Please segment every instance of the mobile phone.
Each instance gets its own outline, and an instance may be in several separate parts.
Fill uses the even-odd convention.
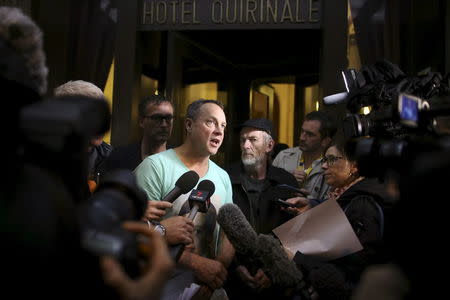
[[[280,184],[276,186],[279,188],[288,190],[292,192],[299,193],[305,196],[301,189],[298,188],[290,185],[284,184]]]
[[[274,201],[275,203],[284,207],[296,207],[296,205],[288,202],[284,200],[280,199],[275,199]]]
[[[400,121],[403,124],[410,127],[418,127],[419,114],[422,100],[419,98],[408,94],[400,93],[398,101],[398,110]]]

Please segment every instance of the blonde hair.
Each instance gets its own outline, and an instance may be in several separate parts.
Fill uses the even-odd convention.
[[[92,83],[81,80],[74,81],[69,81],[61,85],[54,89],[54,96],[67,96],[78,95],[95,98],[104,99],[105,97],[101,89],[96,86]]]
[[[30,85],[42,96],[47,90],[47,81],[48,69],[46,65],[46,59],[43,47],[43,34],[41,30],[32,19],[23,13],[19,8],[7,7],[0,7],[0,36],[11,49],[23,58],[26,67],[32,82],[24,84]]]

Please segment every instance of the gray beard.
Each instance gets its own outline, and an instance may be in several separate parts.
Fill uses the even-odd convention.
[[[244,158],[241,158],[241,160],[243,164],[246,168],[256,168],[262,165],[262,159],[259,159],[255,157],[248,157]]]

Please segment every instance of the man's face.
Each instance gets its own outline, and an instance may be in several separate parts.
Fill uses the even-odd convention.
[[[173,109],[172,105],[168,102],[161,102],[160,104],[156,104],[152,103],[147,105],[144,117],[141,118],[140,123],[140,127],[143,128],[143,133],[150,141],[161,144],[165,142],[170,138],[173,126]]]
[[[307,120],[303,123],[300,135],[299,146],[300,150],[304,152],[315,152],[320,150],[322,146],[322,139],[321,135],[319,131],[321,123],[317,120]]]
[[[268,153],[272,150],[273,146],[273,140],[268,141],[266,138],[267,136],[265,132],[251,127],[244,127],[240,133],[240,137],[241,159],[243,164],[247,166],[255,166],[260,164],[267,159]]]
[[[213,103],[205,103],[200,108],[196,120],[187,119],[186,124],[188,133],[188,137],[200,152],[197,154],[208,156],[216,154],[223,141],[225,130],[227,124],[225,114],[221,107]]]

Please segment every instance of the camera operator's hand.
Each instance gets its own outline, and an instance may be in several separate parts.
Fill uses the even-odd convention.
[[[122,299],[159,299],[165,283],[174,267],[174,263],[169,254],[166,243],[158,233],[148,228],[148,226],[139,222],[125,222],[123,227],[129,231],[137,233],[145,237],[145,241],[140,241],[140,248],[143,248],[148,255],[145,268],[141,276],[135,279],[131,279],[126,273],[118,261],[114,258],[107,256],[101,257],[100,261],[103,278],[106,284],[110,286],[118,292]]]
[[[301,196],[300,196],[284,200],[287,202],[295,205],[295,207],[281,207],[281,209],[291,214],[297,215],[304,212],[305,211],[309,210],[311,208],[310,201],[308,198]]]
[[[169,245],[184,244],[188,245],[193,244],[194,240],[193,235],[194,227],[194,223],[186,217],[182,216],[174,216],[161,221],[160,223],[166,228],[166,233],[165,237]]]
[[[148,201],[148,205],[144,216],[145,220],[158,221],[166,214],[166,209],[172,207],[173,205],[172,203],[164,201],[155,201],[152,200]]]
[[[302,186],[307,176],[306,172],[303,170],[294,170],[293,174],[297,181],[300,187]]]

